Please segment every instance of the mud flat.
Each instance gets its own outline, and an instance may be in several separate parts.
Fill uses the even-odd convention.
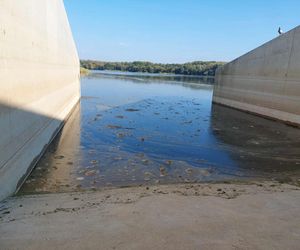
[[[13,197],[0,204],[0,241],[1,249],[299,249],[300,241],[300,189],[295,186],[273,182],[255,182],[246,184],[184,184],[115,189],[106,189],[95,192],[73,193],[60,193]]]

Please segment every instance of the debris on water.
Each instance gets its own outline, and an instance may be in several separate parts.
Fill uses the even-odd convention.
[[[139,109],[129,108],[125,110],[128,112],[136,112],[141,111]]]
[[[150,172],[144,172],[144,175],[147,176],[151,176],[154,175]]]
[[[146,165],[149,163],[149,160],[145,159],[143,159],[142,162],[145,166]]]
[[[62,159],[66,158],[62,155],[57,155],[59,156],[55,156],[54,159]]]
[[[115,157],[114,160],[119,161],[123,159],[123,158],[119,156],[120,157]]]
[[[125,137],[127,135],[124,133],[117,133],[117,138],[121,139]]]
[[[167,172],[165,167],[161,166],[160,169],[160,176],[163,177],[167,175]]]
[[[218,135],[219,135],[221,130],[218,128],[213,128],[213,132]]]
[[[252,139],[248,141],[248,143],[256,145],[257,145],[261,144],[257,141],[253,139]]]
[[[123,126],[115,125],[107,125],[107,128],[112,129],[121,129],[122,127]]]
[[[186,173],[190,175],[191,174],[193,173],[193,169],[191,168],[187,168],[185,171]]]
[[[96,90],[94,84],[92,89],[99,98],[92,101],[83,100],[83,104],[74,123],[71,119],[61,134],[49,148],[24,186],[23,193],[30,193],[37,188],[50,192],[85,190],[93,188],[97,189],[111,185],[115,187],[121,185],[127,186],[176,183],[210,181],[235,178],[244,178],[258,175],[274,178],[291,169],[291,173],[300,166],[299,155],[299,141],[291,137],[299,138],[298,133],[278,124],[270,127],[271,122],[257,118],[218,106],[211,106],[211,100],[202,97],[202,88],[193,90],[194,94],[190,94],[191,88],[175,97],[170,84],[170,90],[159,92],[156,87],[154,93],[145,86],[133,85],[138,91],[125,91],[129,96],[114,96],[118,84],[102,88],[100,83],[101,91]],[[266,166],[266,174],[256,171],[259,165]],[[145,98],[155,95],[151,102]],[[111,89],[108,96],[106,90]],[[289,179],[281,179],[286,183]],[[262,150],[263,154],[256,154]]]
[[[190,124],[194,121],[186,121],[181,124]]]
[[[167,160],[164,162],[168,165],[170,165],[174,162],[171,160]]]
[[[206,176],[204,177],[210,176],[212,171],[205,169],[200,169],[199,172],[202,176]]]

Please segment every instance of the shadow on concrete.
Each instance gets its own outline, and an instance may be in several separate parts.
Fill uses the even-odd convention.
[[[0,128],[1,132],[0,141],[0,200],[13,193],[17,189],[18,189],[35,165],[51,141],[59,131],[63,125],[63,121],[45,114],[40,114],[36,112],[0,103]]]
[[[239,166],[242,169],[254,172],[263,172],[272,174],[276,177],[283,177],[286,175],[290,175],[295,171],[300,172],[300,157],[299,153],[300,145],[300,130],[282,123],[256,116],[251,114],[226,107],[215,103],[212,107],[211,126],[213,133],[217,140],[225,146],[230,156]]]

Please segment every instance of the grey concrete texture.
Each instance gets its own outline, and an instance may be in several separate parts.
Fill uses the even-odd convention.
[[[281,249],[298,250],[300,243],[300,193],[298,187],[271,182],[247,184],[192,184],[144,187],[104,190],[96,192],[53,194],[13,197],[0,204],[0,245],[2,250],[18,249],[27,250],[74,249],[126,249],[130,250],[149,249],[165,250],[214,249],[226,250],[247,249],[252,250]]]
[[[216,81],[214,92],[214,102],[239,109],[244,110],[297,125],[300,125],[300,33],[300,25],[294,29],[278,37],[256,49],[225,65],[217,70]]]
[[[14,0],[1,0],[0,5],[0,128],[1,133],[0,140],[0,200],[9,195],[13,194],[22,180],[49,142],[57,132],[80,97],[79,70],[79,60],[69,24],[62,0],[28,0],[24,1]]]

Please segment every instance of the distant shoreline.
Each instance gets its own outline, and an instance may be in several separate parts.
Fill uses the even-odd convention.
[[[195,84],[197,85],[202,84],[209,85],[213,85],[215,80],[215,76],[211,76],[179,75],[163,73],[147,73],[133,72],[113,71],[91,70],[88,75],[84,76],[90,77],[99,76],[104,77],[124,79],[129,79],[133,81],[142,82],[148,81],[153,82],[151,81],[159,82],[163,81],[164,82],[183,83],[183,82],[187,84]]]
[[[96,73],[104,75],[126,76],[130,76],[135,77],[135,76],[154,77],[176,77],[195,78],[215,78],[215,76],[205,75],[187,75],[179,74],[161,73],[154,73],[136,72],[123,71],[113,70],[89,70],[89,73],[92,74],[92,73]]]
[[[146,62],[141,61],[131,62],[106,62],[90,60],[81,60],[81,65],[84,69],[105,71],[116,72],[142,73],[147,74],[168,74],[182,76],[189,76],[214,77],[216,72],[217,68],[224,65],[224,62],[208,61],[199,61],[181,64],[165,64]]]

